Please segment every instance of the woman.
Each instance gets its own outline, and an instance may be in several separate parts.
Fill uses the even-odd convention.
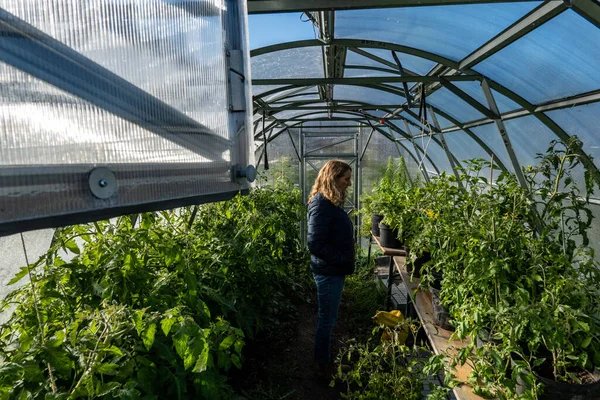
[[[314,356],[319,368],[317,373],[324,378],[330,378],[336,369],[332,362],[330,353],[332,331],[338,316],[338,310],[344,285],[345,276],[353,273],[355,263],[353,229],[352,222],[343,208],[347,188],[351,185],[352,169],[347,163],[335,159],[327,162],[318,174],[308,200],[308,245],[311,255],[310,267],[316,283],[318,300],[318,315],[315,342]],[[348,370],[349,366],[342,366],[343,371]]]

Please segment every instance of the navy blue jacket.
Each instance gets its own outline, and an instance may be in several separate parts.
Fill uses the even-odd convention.
[[[355,263],[353,225],[345,210],[341,207],[336,206],[319,192],[313,198],[308,207],[308,245],[311,255],[310,267],[312,272],[323,275],[337,276],[348,275],[354,272]]]

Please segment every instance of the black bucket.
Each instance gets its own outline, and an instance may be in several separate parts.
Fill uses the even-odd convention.
[[[388,248],[400,249],[402,246],[401,242],[397,239],[398,231],[393,229],[386,225],[380,222],[378,226],[380,231],[380,242],[381,246]]]
[[[538,400],[600,400],[600,371],[594,369],[593,376],[594,382],[586,384],[573,384],[557,381],[543,377],[534,372],[535,378],[544,385],[543,393],[538,396]],[[521,395],[524,391],[523,381],[518,377],[517,393]],[[514,366],[514,361],[510,361]]]
[[[384,216],[380,214],[372,214],[371,217],[371,231],[374,236],[380,237],[380,233],[379,224],[383,218]]]

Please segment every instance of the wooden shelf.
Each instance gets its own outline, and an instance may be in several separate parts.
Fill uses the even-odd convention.
[[[449,340],[452,332],[443,329],[435,325],[433,321],[433,310],[431,293],[423,291],[417,290],[419,279],[414,277],[411,281],[410,273],[407,272],[405,264],[406,258],[402,256],[393,257],[396,268],[401,276],[418,316],[435,353],[453,355],[457,350],[466,346],[469,342]],[[471,388],[466,383],[471,370],[470,366],[466,364],[462,366],[456,366],[454,373],[456,380],[464,383],[454,389],[454,393],[458,400],[478,400],[483,398],[473,393]]]
[[[388,256],[406,256],[406,251],[402,249],[388,248],[381,245],[380,239],[378,236],[372,235],[378,245],[383,252],[383,255]]]

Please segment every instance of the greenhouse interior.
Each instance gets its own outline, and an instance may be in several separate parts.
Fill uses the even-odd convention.
[[[596,0],[497,1],[487,0],[0,0],[0,121],[0,399],[458,399],[600,400],[600,2]]]

